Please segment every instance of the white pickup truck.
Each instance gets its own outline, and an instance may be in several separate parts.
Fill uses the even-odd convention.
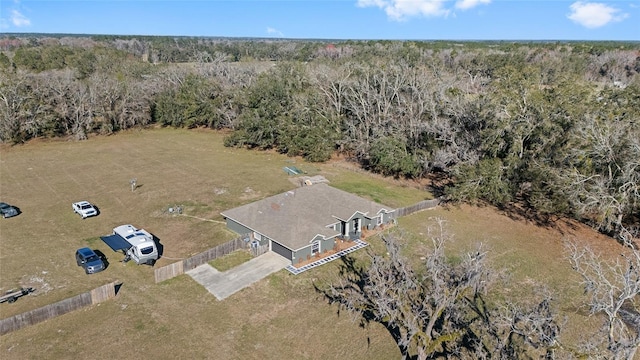
[[[153,236],[148,232],[142,229],[138,229],[131,224],[119,226],[113,229],[113,235],[101,236],[102,240],[115,251],[122,251],[125,256],[123,263],[132,260],[138,265],[143,264],[154,265],[159,256],[157,245]]]

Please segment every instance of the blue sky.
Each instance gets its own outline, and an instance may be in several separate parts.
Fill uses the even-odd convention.
[[[156,0],[79,0],[73,1],[51,0],[0,0],[0,32],[5,33],[41,33],[192,36],[316,39],[463,40],[640,40],[640,0],[580,0],[358,0],[292,0],[284,1],[262,0],[204,0],[194,1]]]

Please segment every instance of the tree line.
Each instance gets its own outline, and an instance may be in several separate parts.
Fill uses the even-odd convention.
[[[81,141],[94,134],[107,134],[138,126],[205,127],[231,130],[224,145],[274,150],[313,161],[325,161],[338,151],[367,169],[389,176],[411,178],[436,177],[448,181],[440,191],[451,201],[486,202],[503,208],[517,204],[541,220],[570,215],[622,240],[637,237],[640,208],[640,45],[632,43],[551,42],[547,43],[375,41],[299,41],[289,40],[144,37],[3,36],[0,40],[0,100],[0,142],[19,143],[38,137],[72,137]]]

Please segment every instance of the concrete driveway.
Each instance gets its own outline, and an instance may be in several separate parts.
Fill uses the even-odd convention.
[[[204,264],[186,272],[190,276],[197,282],[202,285],[219,300],[223,300],[238,291],[272,274],[285,268],[292,263],[285,258],[273,252],[268,252],[225,272],[220,272],[208,264]]]

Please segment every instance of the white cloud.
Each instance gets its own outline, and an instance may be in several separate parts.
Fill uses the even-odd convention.
[[[276,35],[280,37],[284,37],[284,34],[280,31],[276,29],[269,27],[267,27],[267,33],[271,35]]]
[[[29,26],[32,22],[19,11],[15,9],[11,11],[10,20],[13,25],[17,27]]]
[[[625,13],[620,13],[619,9],[614,8],[602,3],[592,3],[579,1],[574,3],[570,6],[571,12],[567,17],[571,20],[578,24],[588,28],[596,28],[601,27],[609,23],[622,20],[629,16]]]
[[[491,0],[460,0],[455,3],[455,7],[462,10],[467,10],[483,4],[487,4],[491,3]]]
[[[394,20],[401,21],[405,20],[410,17],[426,16],[439,16],[446,17],[451,12],[443,6],[447,0],[358,0],[357,6],[362,7],[377,7],[383,9],[386,13],[388,17]],[[487,0],[479,0],[483,2]]]

